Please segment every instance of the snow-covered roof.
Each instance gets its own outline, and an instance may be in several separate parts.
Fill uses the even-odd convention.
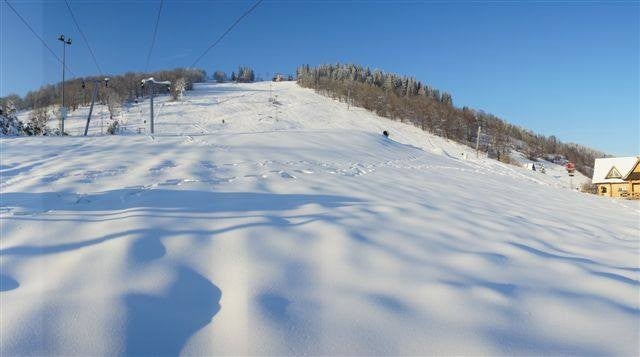
[[[630,157],[601,158],[595,159],[594,171],[592,183],[619,183],[624,182],[624,179],[633,169],[639,158],[640,157]]]

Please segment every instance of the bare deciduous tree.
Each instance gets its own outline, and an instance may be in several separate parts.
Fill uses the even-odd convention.
[[[182,99],[183,94],[186,89],[186,82],[185,78],[181,77],[179,77],[173,82],[172,83],[170,88],[171,92],[172,99],[174,100],[178,100]]]

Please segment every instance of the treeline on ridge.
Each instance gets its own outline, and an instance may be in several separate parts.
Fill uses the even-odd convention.
[[[603,153],[578,144],[561,142],[554,136],[545,136],[509,123],[491,114],[465,107],[459,108],[454,106],[452,96],[422,83],[411,77],[398,75],[353,64],[338,64],[323,64],[317,67],[301,66],[297,68],[297,80],[301,86],[314,89],[321,94],[367,109],[383,117],[410,123],[426,131],[475,148],[478,127],[481,126],[480,149],[501,161],[509,162],[511,148],[523,152],[530,158],[562,156],[575,164],[577,170],[591,178],[595,158],[605,156]]]
[[[148,89],[141,88],[141,79],[152,77],[159,81],[170,81],[174,84],[171,89],[175,92],[182,90],[192,90],[193,83],[205,81],[206,71],[199,69],[193,69],[177,68],[172,70],[166,70],[147,73],[137,72],[128,72],[123,74],[106,76],[109,80],[106,86],[104,82],[105,76],[96,76],[78,77],[64,82],[65,104],[71,111],[75,110],[80,106],[90,105],[95,80],[99,82],[97,101],[102,104],[117,104],[137,99],[148,94]],[[3,98],[3,103],[11,101],[16,110],[36,109],[61,104],[62,82],[43,86],[37,90],[28,92],[23,98],[17,95],[10,95]]]
[[[181,91],[190,91],[193,87],[193,83],[204,82],[207,78],[206,72],[201,69],[193,69],[177,68],[170,70],[165,70],[145,73],[141,72],[128,72],[117,75],[80,77],[64,81],[65,101],[66,107],[73,111],[79,107],[90,104],[94,82],[98,81],[100,85],[97,96],[97,102],[106,105],[110,103],[114,104],[129,102],[148,95],[148,89],[141,88],[141,79],[152,77],[158,81],[172,81],[171,94],[174,98],[178,97]],[[45,85],[35,91],[29,91],[23,98],[15,94],[11,94],[1,98],[3,108],[9,107],[9,102],[15,110],[26,110],[37,109],[61,104],[62,82],[58,83]],[[239,66],[237,73],[233,71],[229,78],[235,82],[255,82],[255,75],[253,69],[245,66]],[[212,77],[218,82],[226,82],[228,77],[223,71],[217,70]],[[108,86],[104,84],[104,78],[109,78]]]

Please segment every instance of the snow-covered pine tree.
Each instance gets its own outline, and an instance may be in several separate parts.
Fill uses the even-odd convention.
[[[50,131],[47,126],[48,121],[50,120],[50,115],[48,107],[41,107],[32,110],[30,114],[28,123],[24,126],[24,130],[25,134],[30,135],[47,135]]]
[[[17,109],[15,103],[13,99],[7,97],[2,99],[2,104],[0,110],[0,135],[18,136],[23,134],[23,124],[17,117]]]

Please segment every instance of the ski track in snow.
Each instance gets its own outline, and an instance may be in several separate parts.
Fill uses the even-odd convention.
[[[136,134],[148,113],[147,101],[123,108],[126,132],[118,136],[99,136],[99,119],[93,120],[89,138],[2,138],[0,261],[0,355],[171,355],[257,354],[280,355],[323,354],[638,355],[640,283],[639,203],[606,199],[567,190],[568,180],[561,167],[547,162],[547,176],[476,156],[473,150],[413,128],[328,99],[290,83],[273,83],[280,104],[277,122],[269,100],[269,83],[200,85],[182,102],[170,102],[159,96],[156,135]],[[71,114],[67,126],[74,135],[82,132],[85,108]],[[379,135],[384,128],[391,131],[391,140]],[[575,183],[586,180],[578,174]]]

